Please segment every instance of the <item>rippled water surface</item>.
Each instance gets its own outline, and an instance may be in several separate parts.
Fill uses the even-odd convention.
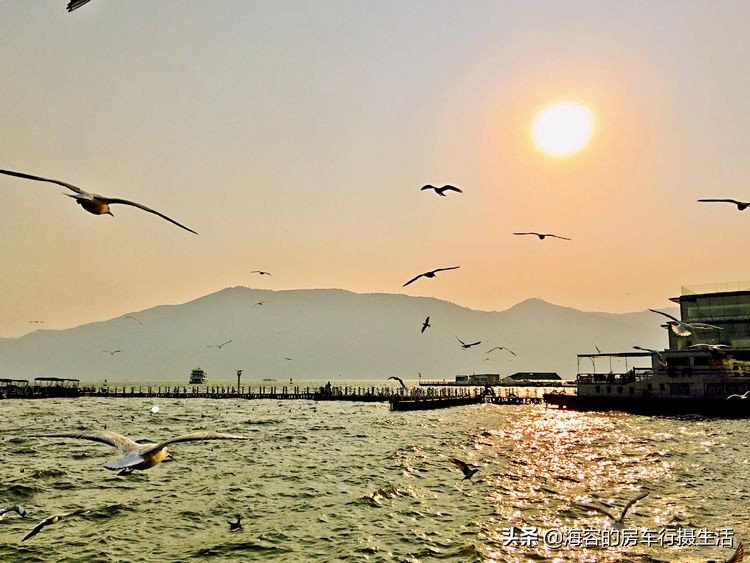
[[[726,559],[733,551],[726,547],[667,547],[639,545],[613,548],[528,546],[510,542],[509,528],[605,529],[612,525],[605,515],[580,507],[580,503],[596,504],[614,513],[645,486],[651,494],[635,505],[626,518],[626,527],[646,529],[732,528],[735,542],[750,543],[750,422],[692,418],[658,418],[627,415],[561,412],[538,406],[478,405],[423,412],[389,412],[388,404],[261,400],[161,399],[157,416],[148,412],[154,402],[141,399],[0,400],[0,505],[22,504],[30,514],[25,521],[13,513],[0,520],[0,561],[249,561],[366,561],[701,561]],[[118,455],[114,448],[88,441],[30,437],[38,433],[105,428],[137,439],[157,440],[197,429],[246,434],[251,441],[177,443],[171,449],[174,460],[123,478],[101,466]],[[91,511],[53,524],[25,543],[20,541],[42,517],[83,508]],[[448,459],[455,456],[481,468],[471,481],[465,481]],[[242,514],[243,530],[231,533],[225,519]]]

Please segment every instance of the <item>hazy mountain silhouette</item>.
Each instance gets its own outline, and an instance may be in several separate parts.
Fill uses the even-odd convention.
[[[576,375],[576,354],[594,352],[597,345],[603,352],[629,350],[634,344],[662,349],[666,344],[666,332],[651,312],[616,314],[580,311],[531,298],[501,312],[476,311],[436,299],[393,294],[359,294],[337,289],[271,291],[234,286],[180,305],[159,306],[132,314],[143,324],[121,317],[64,330],[38,330],[17,339],[0,339],[0,377],[31,378],[42,376],[75,377],[85,380],[186,382],[191,369],[199,366],[206,370],[210,381],[234,381],[235,369],[243,369],[244,381],[266,378],[324,379],[385,378],[392,375],[415,380],[419,371],[425,379],[453,379],[457,373],[500,373],[504,376],[517,371],[555,371],[567,379]],[[506,346],[519,354],[491,356],[493,361],[483,362],[485,350],[495,345]],[[481,346],[462,351],[455,338],[483,341]],[[432,327],[424,334],[420,334],[421,323],[430,314]],[[232,339],[223,349],[206,347]],[[103,351],[114,349],[123,350],[114,356]],[[261,300],[264,306],[251,307]]]

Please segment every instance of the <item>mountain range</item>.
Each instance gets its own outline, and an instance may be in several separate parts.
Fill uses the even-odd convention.
[[[243,380],[278,379],[385,379],[392,375],[414,380],[453,380],[456,374],[534,372],[558,372],[565,380],[576,377],[578,353],[629,351],[633,345],[663,349],[667,340],[659,318],[649,311],[620,314],[582,311],[531,298],[503,311],[490,312],[474,310],[434,298],[389,294],[360,294],[338,289],[285,290],[279,291],[231,287],[179,305],[163,305],[108,320],[62,330],[38,330],[18,338],[0,338],[0,377],[28,379],[44,376],[79,378],[83,381],[176,381],[186,383],[191,369],[202,366],[211,381],[234,381],[236,369],[243,369]],[[596,360],[598,372],[619,367],[604,358]],[[482,344],[463,350],[457,340]],[[429,315],[431,327],[421,334],[422,321]],[[496,345],[511,349],[516,357],[504,350],[487,351]]]

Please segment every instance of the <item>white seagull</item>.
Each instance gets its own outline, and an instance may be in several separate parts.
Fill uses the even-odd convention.
[[[6,513],[12,512],[16,512],[19,516],[23,518],[27,518],[28,516],[27,512],[24,508],[19,505],[16,505],[12,507],[4,508],[0,509],[0,519],[2,519]]]
[[[8,170],[0,170],[0,173],[16,177],[56,184],[67,188],[74,192],[74,194],[63,194],[75,199],[77,203],[90,213],[97,215],[109,214],[113,216],[110,210],[110,204],[123,204],[133,206],[148,212],[155,214],[168,221],[194,234],[198,233],[163,214],[157,211],[136,202],[118,198],[112,198],[87,192],[74,185],[61,181]]]
[[[672,322],[668,322],[673,333],[679,336],[689,336],[693,334],[693,332],[701,330],[722,330],[721,327],[700,322],[686,323],[678,319],[673,316],[663,312],[649,308],[648,310],[671,319]]]
[[[117,475],[126,475],[135,470],[146,470],[162,462],[169,454],[167,445],[179,442],[215,440],[246,440],[250,438],[243,436],[211,432],[193,432],[168,439],[158,443],[152,443],[140,444],[120,434],[109,431],[96,431],[94,432],[49,434],[36,436],[38,437],[86,439],[106,444],[117,448],[124,454],[121,458],[104,464],[105,468],[112,470],[121,470]]]
[[[624,529],[624,519],[626,514],[633,504],[644,498],[650,493],[647,489],[626,503],[619,516],[616,518],[608,511],[594,505],[583,503],[576,503],[580,506],[600,513],[609,517],[613,522],[612,528],[617,529]]]
[[[88,512],[88,509],[80,509],[75,511],[67,513],[55,515],[46,518],[39,522],[21,541],[25,541],[33,537],[39,533],[42,529],[48,525],[56,523],[60,520],[68,517],[75,516]]]

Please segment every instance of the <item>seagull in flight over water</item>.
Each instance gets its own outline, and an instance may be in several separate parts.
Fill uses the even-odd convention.
[[[740,543],[734,553],[730,558],[725,561],[725,563],[742,563],[744,559],[744,548],[742,543]]]
[[[700,199],[696,201],[701,202],[717,202],[730,203],[736,205],[739,211],[743,211],[750,206],[750,202],[744,202],[733,199],[727,199]]]
[[[27,512],[24,508],[19,505],[16,505],[12,507],[4,508],[0,509],[0,519],[2,519],[6,513],[12,512],[16,512],[19,516],[23,518],[27,518],[28,516]]]
[[[136,317],[132,315],[125,315],[124,318],[130,319],[137,322],[141,325],[143,324],[141,320]]]
[[[540,240],[544,240],[547,237],[558,238],[564,240],[572,240],[572,239],[565,237],[549,233],[527,232],[514,232],[513,235],[536,235]]]
[[[648,310],[666,317],[670,319],[673,322],[668,322],[673,333],[679,336],[690,336],[694,331],[701,330],[722,330],[721,327],[704,323],[695,322],[693,323],[686,323],[678,319],[673,316],[663,312],[649,308]]]
[[[579,506],[596,511],[610,518],[613,522],[613,529],[624,529],[624,517],[633,504],[644,498],[650,493],[647,489],[626,503],[619,516],[616,518],[608,511],[594,505],[583,503],[577,503]]]
[[[481,340],[473,343],[469,343],[467,344],[457,337],[456,337],[459,342],[460,342],[461,346],[464,350],[476,345],[481,344]]]
[[[224,348],[222,347],[232,342],[234,340],[230,340],[221,344],[215,345],[207,345],[207,347],[215,347],[219,349],[220,349]]]
[[[464,480],[471,479],[472,476],[479,471],[479,468],[473,467],[463,461],[456,458],[450,458],[450,462],[457,466],[462,472],[464,475]]]
[[[635,345],[637,346],[633,346],[633,349],[649,352],[657,357],[659,364],[663,367],[667,367],[667,362],[663,355],[657,350],[642,347]]]
[[[227,520],[228,525],[229,523],[230,531],[237,531],[242,529],[242,525],[241,522],[242,518],[240,514],[236,515],[236,521],[234,522],[228,519]]]
[[[33,537],[39,533],[42,529],[48,525],[56,523],[60,520],[68,517],[75,516],[85,513],[89,511],[88,509],[80,509],[75,511],[67,513],[55,515],[46,518],[39,522],[21,541],[25,541]]]
[[[112,446],[120,450],[124,454],[121,458],[105,463],[104,467],[111,470],[121,470],[117,475],[127,475],[136,470],[146,470],[160,463],[169,456],[167,445],[179,442],[217,440],[248,440],[248,437],[236,435],[203,431],[190,433],[171,438],[158,443],[152,443],[140,444],[120,434],[109,431],[96,431],[92,432],[48,434],[34,437],[63,438],[71,438],[91,440]]]
[[[461,189],[451,185],[443,185],[442,187],[438,187],[428,184],[422,187],[420,191],[428,190],[430,189],[434,190],[437,194],[441,196],[446,197],[444,191],[454,191],[459,193],[463,193]]]
[[[75,199],[77,203],[90,213],[97,215],[109,214],[113,216],[110,210],[110,204],[123,204],[133,206],[158,216],[192,233],[197,234],[197,232],[183,225],[163,214],[157,211],[136,202],[118,198],[112,198],[87,192],[74,185],[62,181],[40,177],[24,173],[5,170],[0,170],[2,174],[38,181],[52,183],[65,187],[74,192],[74,194],[63,194]]]
[[[423,273],[416,276],[405,283],[402,287],[405,287],[422,277],[432,278],[436,277],[436,272],[451,270],[460,268],[460,265],[455,267],[439,268],[434,270]]]
[[[424,333],[427,328],[432,326],[429,323],[430,318],[428,315],[422,325],[421,332],[422,333]]]

